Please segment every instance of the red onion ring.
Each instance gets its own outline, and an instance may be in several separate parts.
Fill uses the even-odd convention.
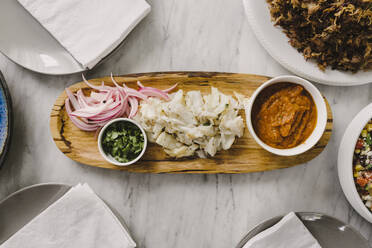
[[[65,103],[66,112],[75,126],[84,131],[93,131],[98,130],[109,121],[118,117],[127,116],[128,118],[132,118],[137,114],[140,100],[145,100],[149,97],[157,97],[162,99],[169,100],[168,92],[177,87],[177,84],[166,90],[161,90],[150,87],[145,87],[142,83],[138,81],[137,84],[141,89],[137,90],[128,87],[124,84],[121,86],[114,78],[113,74],[111,74],[111,80],[115,86],[113,87],[105,85],[103,81],[100,86],[92,85],[82,74],[83,81],[93,90],[89,96],[85,96],[81,89],[74,94],[67,88],[65,89],[67,96]],[[74,112],[71,108],[71,104],[74,109]]]

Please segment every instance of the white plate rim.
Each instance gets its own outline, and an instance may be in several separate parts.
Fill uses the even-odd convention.
[[[64,72],[59,73],[55,73],[38,70],[35,68],[29,67],[25,65],[20,62],[18,62],[7,54],[1,50],[0,49],[0,53],[10,61],[15,64],[23,68],[32,72],[44,75],[57,76],[64,76],[71,75],[79,73],[83,73],[87,71],[87,69],[84,69],[73,71],[62,73]]]
[[[1,54],[9,60],[15,64],[20,66],[23,68],[35,73],[38,73],[43,75],[60,76],[66,76],[75,74],[82,73],[92,70],[99,66],[107,60],[121,48],[125,42],[125,39],[116,47],[106,56],[99,61],[93,68],[89,69],[81,67],[81,70],[78,70],[61,73],[53,73],[44,71],[40,71],[34,68],[29,67],[25,65],[20,62],[18,62],[13,58],[11,57],[1,50],[0,51]]]
[[[70,188],[72,187],[71,185],[63,183],[56,183],[49,182],[45,183],[40,183],[27,186],[20,189],[8,195],[4,198],[0,200],[0,205],[1,205],[6,201],[18,194],[30,189],[42,186],[49,186],[47,185],[54,186],[52,185],[58,186],[62,186]]]

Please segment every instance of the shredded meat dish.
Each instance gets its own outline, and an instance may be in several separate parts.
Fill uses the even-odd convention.
[[[316,61],[321,70],[325,70],[328,66],[332,69],[355,72],[362,70],[368,70],[372,69],[372,0],[267,0],[270,10],[272,21],[283,29],[284,33],[288,36],[290,44],[300,52],[302,53],[306,60],[310,59]]]

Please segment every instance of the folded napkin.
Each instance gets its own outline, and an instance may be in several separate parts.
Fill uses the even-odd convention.
[[[98,0],[18,0],[31,15],[38,20],[41,25],[85,68],[92,68],[103,58],[122,42],[129,33],[150,11],[150,7],[145,0],[112,0],[108,1]]]
[[[26,225],[0,246],[0,248],[19,248],[17,247],[29,248],[129,248],[137,246],[125,229],[107,206],[92,190],[87,184],[81,185],[79,184],[71,189],[64,195]]]
[[[243,248],[322,248],[317,241],[307,229],[302,222],[296,215],[295,213],[291,212],[284,217],[278,223],[255,236],[246,243]]]

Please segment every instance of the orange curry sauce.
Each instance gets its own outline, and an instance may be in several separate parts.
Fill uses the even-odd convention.
[[[251,117],[253,126],[256,133],[263,142],[272,147],[282,149],[292,148],[304,142],[311,134],[315,127],[317,120],[317,112],[316,107],[311,95],[300,85],[292,83],[277,83],[262,90],[257,97],[253,106]]]

